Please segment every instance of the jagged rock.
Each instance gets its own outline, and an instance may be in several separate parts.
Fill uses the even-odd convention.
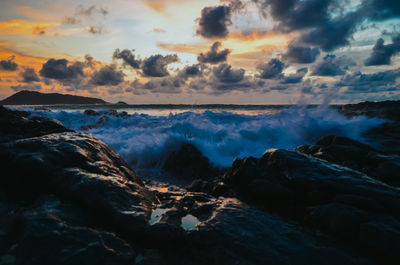
[[[16,197],[32,199],[44,194],[54,193],[61,197],[74,201],[98,218],[102,217],[102,222],[112,226],[130,230],[140,229],[146,225],[151,205],[154,199],[152,193],[145,188],[142,182],[122,159],[110,148],[93,136],[79,133],[60,133],[20,140],[0,145],[0,160],[7,164],[7,173],[3,173],[1,179],[2,186],[6,188],[9,193]],[[121,225],[130,223],[130,226]]]
[[[7,234],[7,239],[2,249],[3,261],[6,256],[8,260],[13,259],[16,264],[35,264],[39,265],[46,264],[102,264],[106,265],[111,264],[133,264],[135,260],[136,255],[130,245],[123,240],[119,238],[114,234],[101,231],[87,227],[85,220],[85,213],[72,205],[63,203],[58,200],[53,196],[45,196],[32,206],[28,208],[20,208],[17,213],[9,214],[10,225]]]
[[[339,112],[351,117],[356,116],[360,116],[362,115],[371,117],[391,120],[396,121],[400,121],[400,101],[392,101],[372,102],[364,102],[356,104],[347,104],[339,108]]]
[[[373,178],[377,179],[390,185],[400,187],[400,176],[398,172],[400,172],[400,156],[394,155],[390,155],[364,144],[346,137],[332,136],[326,136],[319,140],[316,146],[299,146],[296,150],[328,161],[334,163],[354,169],[362,172]]]
[[[84,113],[85,115],[92,116],[98,116],[101,114],[96,111],[89,109],[87,110],[85,110]]]
[[[398,221],[400,217],[400,190],[373,179],[360,172],[294,151],[286,150],[269,150],[259,159],[253,158],[237,159],[230,170],[224,176],[225,182],[232,187],[246,200],[262,205],[268,209],[287,217],[306,223],[340,239],[348,235],[343,242],[384,264],[396,264],[392,262],[399,259],[400,252],[393,248],[384,248],[378,247],[363,240],[364,237],[372,237],[375,235],[366,235],[370,230],[362,230],[365,225],[380,219],[381,229],[393,232],[390,237],[381,232],[382,240],[386,237],[391,242],[398,242],[400,238],[400,230],[397,223],[383,221],[388,219]]]
[[[0,106],[0,142],[7,142],[13,140],[40,136],[53,133],[68,132],[72,131],[64,127],[61,123],[56,120],[51,118],[35,116],[33,117],[29,117],[30,113],[25,111],[12,111]]]

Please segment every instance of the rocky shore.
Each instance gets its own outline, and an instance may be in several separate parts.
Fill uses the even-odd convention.
[[[163,168],[172,177],[189,179],[194,182],[186,188],[173,186],[157,187],[145,181],[145,176],[138,176],[116,152],[92,135],[72,131],[54,119],[29,116],[29,112],[9,110],[0,106],[0,159],[2,166],[0,181],[0,264],[108,264],[305,264],[397,264],[400,257],[400,122],[399,118],[400,102],[366,103],[344,106],[338,111],[348,116],[367,115],[387,120],[382,126],[372,129],[364,136],[377,145],[369,145],[344,137],[327,135],[313,145],[304,145],[292,150],[275,149],[266,151],[260,158],[250,157],[235,160],[230,168],[223,170],[214,168],[204,156],[191,144],[184,144],[170,155]],[[97,115],[88,111],[87,115]]]

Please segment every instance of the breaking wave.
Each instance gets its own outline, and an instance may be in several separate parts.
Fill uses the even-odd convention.
[[[159,116],[138,113],[122,115],[112,115],[106,111],[100,111],[100,116],[89,116],[80,111],[57,111],[53,112],[39,111],[33,111],[33,115],[42,115],[55,118],[71,129],[88,132],[93,134],[112,147],[135,168],[151,168],[160,166],[170,150],[178,148],[184,142],[189,142],[193,144],[217,166],[222,167],[230,166],[235,157],[261,156],[266,149],[273,148],[293,148],[305,144],[314,144],[320,137],[333,134],[350,137],[354,139],[363,140],[361,136],[363,132],[383,122],[381,120],[364,117],[357,117],[349,119],[330,108],[326,107],[311,108],[303,107],[290,107],[273,114],[248,115],[225,111],[217,112],[210,111],[198,112],[189,112]]]

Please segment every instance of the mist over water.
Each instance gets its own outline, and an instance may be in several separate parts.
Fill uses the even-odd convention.
[[[363,132],[382,123],[381,120],[364,117],[357,117],[349,119],[330,108],[325,106],[312,108],[296,106],[284,108],[258,110],[252,109],[247,111],[235,109],[227,110],[213,110],[177,111],[173,114],[152,115],[141,113],[134,113],[121,117],[107,115],[105,111],[99,111],[101,116],[89,116],[84,114],[82,110],[59,110],[51,112],[41,111],[33,111],[33,115],[42,115],[55,118],[71,129],[82,131],[84,126],[97,124],[98,127],[83,131],[93,134],[116,150],[134,168],[156,168],[162,165],[167,155],[171,150],[176,149],[184,142],[189,142],[193,144],[218,167],[230,167],[235,157],[260,156],[269,148],[293,148],[305,144],[314,144],[320,137],[328,135],[340,135],[363,141],[361,136]]]

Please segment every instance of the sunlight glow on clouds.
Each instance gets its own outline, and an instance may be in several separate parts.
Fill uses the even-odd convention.
[[[104,0],[72,1],[58,0],[49,2],[44,0],[3,0],[0,12],[0,60],[4,66],[0,71],[0,97],[4,97],[18,90],[27,89],[97,95],[111,101],[123,100],[128,102],[187,103],[199,102],[244,103],[292,102],[304,97],[314,102],[321,101],[325,94],[335,94],[339,102],[366,99],[400,98],[400,55],[399,40],[400,4],[394,0],[278,0],[116,0],[112,2]],[[60,79],[41,75],[44,65],[49,61],[68,72],[78,68],[80,74]],[[372,91],[364,85],[367,81],[376,86]],[[19,65],[15,71],[6,70],[13,63]],[[137,60],[136,64],[129,63],[129,58]]]

